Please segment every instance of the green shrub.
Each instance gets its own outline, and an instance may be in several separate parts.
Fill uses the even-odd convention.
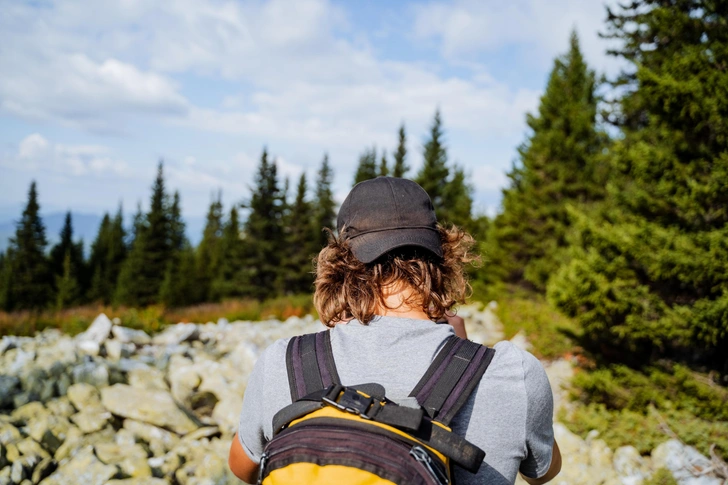
[[[654,474],[651,478],[644,482],[644,485],[678,485],[678,483],[675,479],[672,474],[668,469],[664,468],[659,468]]]

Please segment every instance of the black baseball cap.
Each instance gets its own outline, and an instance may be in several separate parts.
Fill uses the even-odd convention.
[[[391,250],[407,246],[414,246],[426,249],[438,257],[443,256],[435,211],[427,192],[415,182],[407,179],[390,177],[378,177],[358,183],[350,192],[340,208],[337,219],[337,230],[340,238],[348,242],[355,257],[363,263],[370,263]]]

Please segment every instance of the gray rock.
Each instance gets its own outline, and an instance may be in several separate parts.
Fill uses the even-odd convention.
[[[111,413],[102,409],[103,410],[92,410],[82,411],[71,416],[71,421],[78,426],[81,431],[86,434],[97,432],[105,428],[113,416]]]
[[[180,438],[175,434],[155,426],[130,419],[126,419],[123,424],[123,428],[130,431],[139,439],[148,443],[155,456],[159,456],[164,454],[176,447],[180,443]]]
[[[711,473],[707,473],[711,468],[711,461],[691,446],[685,446],[679,441],[674,439],[663,443],[653,450],[651,454],[654,469],[666,468],[670,471],[679,485],[720,485],[724,482]]]
[[[100,354],[101,345],[97,342],[92,340],[84,340],[86,339],[77,341],[77,348],[80,354],[95,357],[99,356]]]
[[[0,408],[4,407],[12,403],[13,401],[12,397],[14,393],[16,393],[20,386],[20,381],[17,377],[4,375],[0,375]]]
[[[85,363],[74,366],[72,373],[74,383],[86,383],[98,388],[99,387],[105,387],[109,385],[109,373],[108,368],[104,364],[93,362],[85,362]]]
[[[51,458],[46,458],[41,461],[34,469],[32,475],[31,480],[33,484],[38,484],[44,479],[51,475],[57,468],[57,463]]]
[[[160,478],[148,477],[140,477],[142,478],[137,478],[117,479],[108,481],[106,485],[167,485],[170,483],[165,480]]]
[[[13,425],[9,423],[4,424],[0,424],[0,444],[6,445],[12,443],[14,443],[23,438],[19,430]]]
[[[87,446],[78,451],[71,460],[64,464],[54,473],[40,482],[43,485],[75,485],[79,484],[90,485],[103,485],[109,480],[116,475],[118,471],[115,466],[107,465],[103,464],[95,457],[92,446]]]
[[[94,446],[97,458],[107,464],[115,464],[119,463],[125,459],[131,457],[142,457],[146,463],[147,453],[141,445],[135,444],[129,447],[125,447],[114,443],[100,443]]]
[[[166,383],[164,373],[157,368],[145,366],[131,370],[128,374],[128,381],[130,386],[140,389],[144,389],[169,391],[169,387]]]
[[[0,485],[13,485],[11,481],[11,468],[10,466],[0,469]]]
[[[156,390],[142,390],[126,385],[118,384],[101,390],[102,400],[104,407],[116,415],[125,418],[129,418],[145,422],[169,429],[179,434],[185,434],[194,430],[199,426],[188,415],[179,408],[170,394],[164,391]]]
[[[146,345],[151,342],[151,338],[147,333],[142,330],[138,330],[120,326],[113,326],[111,329],[114,339],[123,343],[130,343],[138,345]]]
[[[84,382],[80,382],[69,387],[67,394],[68,399],[77,411],[93,411],[104,410],[104,409],[101,403],[101,397],[97,388],[90,384]]]
[[[637,449],[633,446],[623,446],[614,451],[613,461],[614,469],[621,478],[623,482],[636,483],[640,483],[649,476],[649,467]]]
[[[176,345],[181,343],[195,340],[199,335],[199,330],[196,324],[188,323],[177,323],[179,324],[169,326],[162,332],[153,337],[152,342],[156,345]]]
[[[108,337],[109,339],[113,324],[109,318],[104,313],[98,315],[86,331],[78,335],[77,338],[77,342],[86,341],[92,341],[100,345],[105,342]]]

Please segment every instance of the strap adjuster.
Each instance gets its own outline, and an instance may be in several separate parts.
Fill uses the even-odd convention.
[[[372,419],[366,414],[374,400],[359,393],[355,389],[349,388],[343,388],[343,392],[339,397],[340,391],[335,393],[329,391],[322,400],[326,403],[343,411],[358,415],[366,419]],[[336,390],[333,387],[331,391]]]

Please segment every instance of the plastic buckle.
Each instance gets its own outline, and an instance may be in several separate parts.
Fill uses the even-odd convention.
[[[344,391],[341,397],[332,399],[327,396],[323,398],[323,401],[343,411],[362,416],[364,419],[371,419],[365,414],[373,402],[373,399],[364,396],[360,394],[354,389],[344,388]]]

